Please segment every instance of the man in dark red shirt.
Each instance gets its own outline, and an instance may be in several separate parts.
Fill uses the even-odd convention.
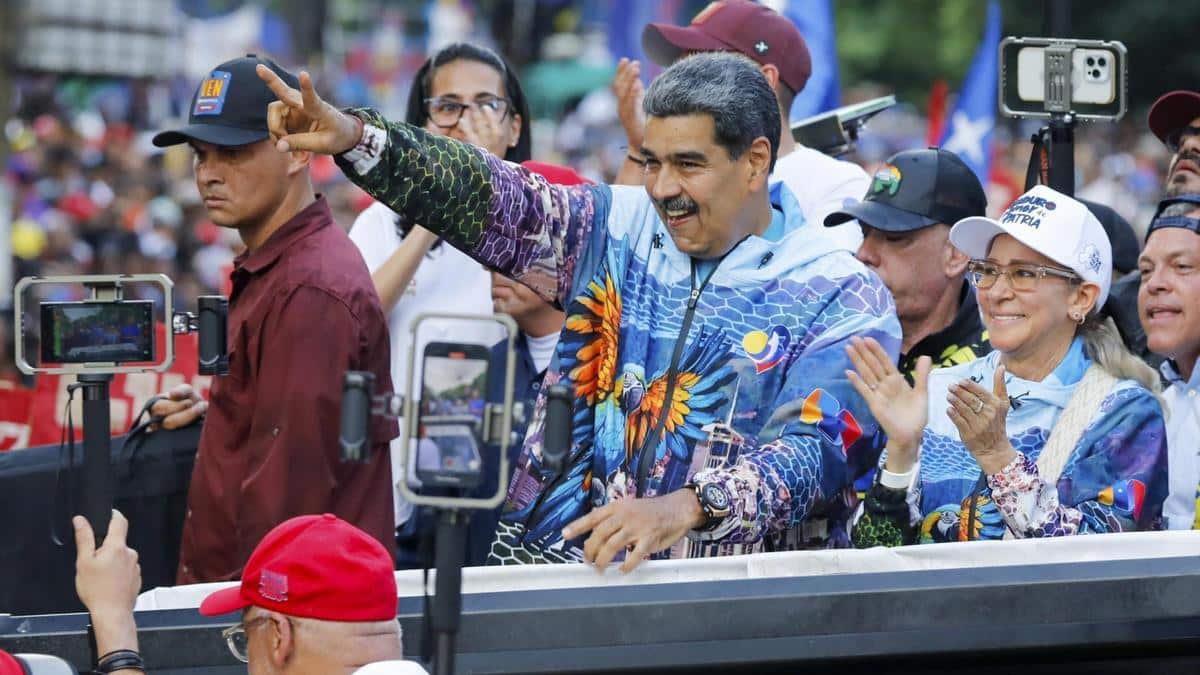
[[[396,423],[380,421],[372,429],[372,451],[366,463],[342,463],[338,442],[343,373],[352,369],[375,373],[377,389],[391,390],[387,324],[362,257],[332,217],[325,199],[315,194],[308,173],[309,152],[277,153],[267,130],[266,109],[273,96],[254,71],[260,62],[296,86],[296,78],[271,62],[251,55],[218,65],[196,90],[187,127],[158,134],[153,140],[158,147],[186,143],[194,150],[196,183],[210,217],[218,225],[237,229],[248,250],[235,260],[228,326],[229,374],[214,379],[209,402],[202,401],[186,386],[173,390],[153,408],[166,428],[177,428],[206,414],[191,484],[177,580],[181,584],[236,579],[260,539],[277,524],[297,515],[331,512],[371,534],[391,552],[394,548],[392,494],[388,443],[397,433]]]

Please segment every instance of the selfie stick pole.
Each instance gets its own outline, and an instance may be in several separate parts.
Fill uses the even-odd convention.
[[[109,387],[113,375],[105,374],[80,374],[77,381],[83,390],[83,431],[84,439],[83,486],[81,498],[81,511],[93,528],[98,547],[106,537],[113,506],[113,484],[111,466]]]
[[[1074,138],[1075,116],[1070,112],[1056,112],[1050,117],[1049,130],[1047,183],[1049,187],[1065,195],[1074,196],[1075,179],[1074,170]],[[1044,21],[1048,37],[1069,37],[1071,30],[1071,0],[1048,0],[1044,5]]]
[[[435,554],[436,570],[435,595],[430,616],[431,625],[435,638],[435,648],[434,675],[454,675],[455,641],[460,626],[461,614],[462,567],[465,559],[468,527],[468,515],[457,509],[440,510],[436,535]]]

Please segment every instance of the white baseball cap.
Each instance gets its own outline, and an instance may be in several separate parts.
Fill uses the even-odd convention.
[[[1103,226],[1083,203],[1043,185],[1037,185],[1020,197],[996,220],[984,217],[970,217],[957,221],[950,233],[951,243],[973,259],[984,259],[993,239],[1000,234],[1006,234],[1079,275],[1084,281],[1099,285],[1100,291],[1095,308],[1100,308],[1108,298],[1112,274],[1112,246]]]

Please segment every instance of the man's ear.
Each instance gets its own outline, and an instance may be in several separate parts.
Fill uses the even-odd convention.
[[[970,259],[967,255],[952,244],[947,236],[944,246],[943,265],[945,275],[949,278],[963,278]]]
[[[283,671],[296,651],[294,627],[287,617],[272,611],[267,625],[262,629],[268,633],[268,657],[276,671]]]
[[[766,77],[769,85],[773,91],[777,91],[780,80],[780,73],[777,67],[772,64],[761,64],[759,67],[760,72]]]
[[[289,153],[287,174],[290,177],[295,175],[309,166],[312,160],[312,153],[305,151],[293,151]]]
[[[770,142],[764,137],[760,136],[754,140],[745,152],[749,165],[749,187],[751,191],[756,192],[765,188],[770,173],[771,153]]]

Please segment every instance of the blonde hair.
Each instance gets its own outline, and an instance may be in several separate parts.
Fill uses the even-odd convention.
[[[1082,337],[1087,355],[1104,370],[1117,379],[1128,379],[1136,381],[1150,391],[1162,403],[1160,395],[1161,383],[1159,376],[1149,365],[1129,351],[1115,326],[1111,318],[1102,318],[1093,310],[1076,332]]]

